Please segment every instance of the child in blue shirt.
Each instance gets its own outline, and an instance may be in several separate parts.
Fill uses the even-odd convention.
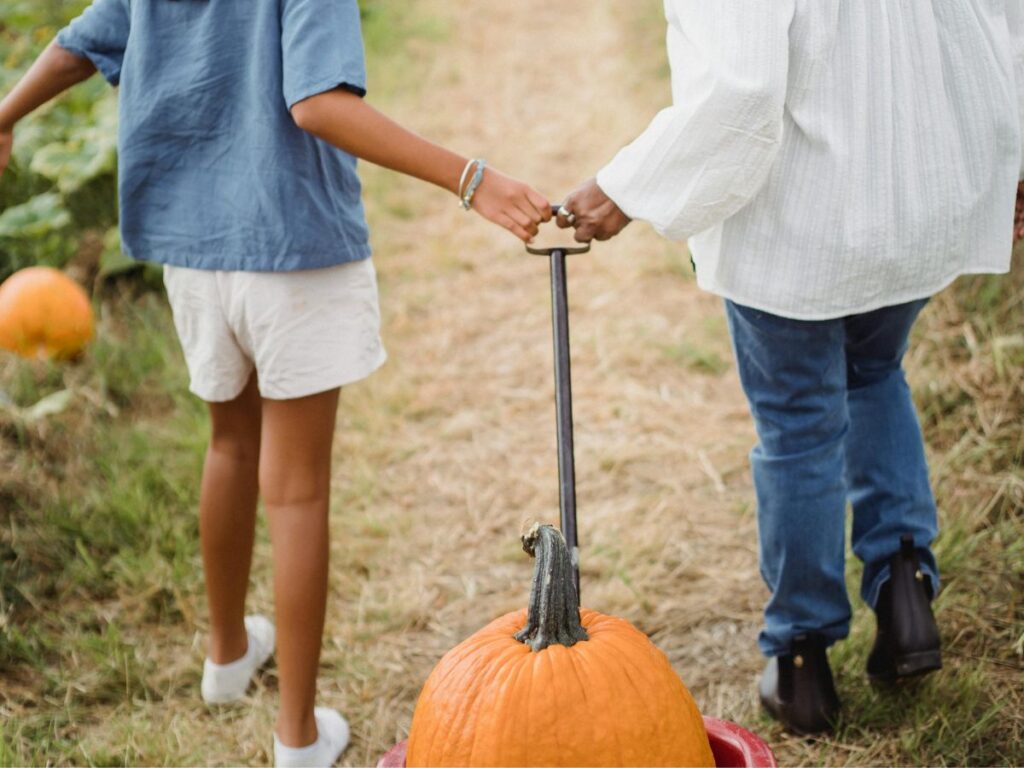
[[[551,215],[547,200],[528,186],[411,134],[362,101],[366,79],[357,0],[97,0],[43,52],[19,84],[0,103],[0,174],[8,162],[17,120],[97,70],[119,89],[119,184],[122,248],[134,258],[162,263],[174,318],[191,376],[191,389],[209,403],[212,433],[201,482],[200,532],[211,628],[202,686],[204,700],[221,703],[242,698],[254,672],[276,649],[281,700],[274,738],[277,765],[331,765],[348,743],[348,726],[337,711],[314,706],[327,588],[327,521],[332,442],[339,387],[367,376],[383,362],[376,287],[356,168],[357,157],[444,187],[481,215],[527,241]],[[258,493],[267,510],[273,549],[276,628],[262,616],[244,616]]]

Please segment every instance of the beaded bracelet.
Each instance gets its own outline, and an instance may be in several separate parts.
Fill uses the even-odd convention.
[[[469,169],[469,163],[463,173],[463,178],[460,184],[460,204],[463,209],[467,211],[471,210],[472,200],[480,184],[481,184],[486,166],[486,161],[482,159],[477,159],[469,162],[476,164],[476,168],[467,188],[462,193],[462,184]]]

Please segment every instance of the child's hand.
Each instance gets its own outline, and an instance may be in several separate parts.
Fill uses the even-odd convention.
[[[472,199],[472,209],[485,218],[507,229],[526,243],[538,234],[538,225],[551,219],[551,207],[546,198],[527,185],[488,167],[485,171],[481,182]]]
[[[13,145],[13,131],[10,130],[6,131],[0,131],[0,176],[1,178],[9,162]]]

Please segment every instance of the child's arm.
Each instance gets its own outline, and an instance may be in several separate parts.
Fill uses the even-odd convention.
[[[0,102],[0,176],[2,176],[10,157],[13,141],[13,127],[20,119],[72,86],[86,79],[96,72],[96,68],[89,59],[80,57],[65,50],[55,43],[51,43],[33,64],[25,75]]]
[[[296,124],[313,135],[366,161],[427,181],[457,194],[459,182],[467,159],[424,139],[402,127],[366,103],[361,97],[342,89],[334,89],[313,96],[295,104],[291,111]],[[473,198],[472,208],[487,219],[507,229],[526,242],[538,233],[538,224],[551,218],[550,205],[544,197],[527,185],[487,167],[482,181]]]

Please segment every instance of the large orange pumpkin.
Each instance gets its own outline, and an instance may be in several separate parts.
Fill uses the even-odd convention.
[[[536,526],[523,538],[524,548],[537,558],[529,609],[502,616],[448,652],[430,674],[416,705],[408,743],[407,766],[715,766],[699,708],[665,656],[641,631],[621,619],[578,608],[568,550],[560,533],[550,526]]]
[[[60,271],[47,267],[29,267],[16,272],[0,285],[0,347],[27,357],[50,358],[68,358],[76,356],[93,337],[94,329],[92,308],[85,292],[79,285]]]

